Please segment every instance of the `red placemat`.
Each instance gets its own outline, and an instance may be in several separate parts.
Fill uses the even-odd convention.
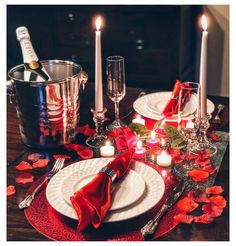
[[[64,216],[55,211],[47,202],[45,189],[42,190],[35,198],[30,207],[24,210],[26,218],[33,227],[42,234],[50,239],[58,241],[105,241],[109,240],[120,241],[142,241],[144,240],[140,232],[140,230],[149,220],[153,218],[177,183],[177,181],[170,172],[170,170],[163,169],[158,166],[149,163],[145,163],[155,169],[162,175],[165,183],[165,191],[164,195],[159,203],[157,203],[155,207],[149,211],[135,218],[120,222],[108,223],[104,223],[99,229],[95,229],[90,226],[80,233],[77,230],[77,221]],[[175,227],[178,223],[174,222],[173,216],[179,213],[175,205],[163,216],[163,217],[155,234],[152,239],[155,239],[167,233]],[[28,193],[45,177],[42,177],[33,184],[29,189],[27,193]]]

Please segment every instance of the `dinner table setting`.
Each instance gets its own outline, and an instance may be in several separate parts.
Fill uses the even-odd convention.
[[[94,23],[95,51],[95,83],[90,83],[89,76],[81,66],[71,61],[57,60],[30,60],[33,54],[28,52],[24,57],[24,49],[31,48],[27,27],[17,27],[16,34],[22,48],[24,63],[10,69],[8,73],[7,90],[7,225],[7,241],[14,241],[229,241],[229,99],[225,97],[207,95],[207,72],[208,18],[204,13],[201,17],[202,31],[199,70],[199,82],[175,80],[171,91],[137,88],[127,86],[125,70],[126,58],[118,54],[105,57],[106,67],[102,67],[102,32],[104,26],[104,17],[97,16]],[[106,72],[106,78],[103,77],[103,68]]]

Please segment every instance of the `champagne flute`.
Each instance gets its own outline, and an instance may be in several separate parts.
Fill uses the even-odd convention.
[[[124,98],[126,91],[125,77],[125,73],[124,58],[120,56],[111,56],[106,59],[107,84],[107,94],[110,99],[114,102],[115,106],[115,120],[108,126],[108,130],[114,130],[125,127],[126,125],[120,120],[119,115],[119,102]]]
[[[199,128],[200,107],[199,103],[200,103],[199,97],[200,89],[200,85],[199,83],[189,82],[185,82],[181,84],[181,85],[178,108],[178,126],[180,130],[185,138],[187,142],[186,151],[187,156],[186,161],[184,167],[188,169],[191,168],[190,158],[189,157],[191,152],[194,148],[197,140],[197,136],[196,135]]]

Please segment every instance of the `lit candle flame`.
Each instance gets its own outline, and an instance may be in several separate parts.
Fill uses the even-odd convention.
[[[165,144],[165,139],[163,137],[161,140],[161,145],[164,146]]]
[[[111,144],[110,141],[106,141],[105,145],[108,146],[112,145]]]
[[[141,119],[141,117],[142,116],[138,115],[137,114],[136,119]]]
[[[202,26],[203,30],[206,31],[208,26],[207,19],[205,15],[202,15],[202,20],[201,18]]]
[[[137,147],[138,149],[142,148],[142,142],[143,141],[139,140],[137,142]]]
[[[156,135],[155,131],[151,131],[151,139],[154,140],[155,140]]]
[[[102,21],[102,20],[100,16],[96,19],[96,27],[97,31],[99,31],[101,27]]]

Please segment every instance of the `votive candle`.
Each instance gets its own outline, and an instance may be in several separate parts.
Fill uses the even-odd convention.
[[[109,157],[114,156],[115,150],[114,146],[111,145],[110,141],[107,141],[104,146],[103,145],[100,149],[100,155],[103,157]]]

